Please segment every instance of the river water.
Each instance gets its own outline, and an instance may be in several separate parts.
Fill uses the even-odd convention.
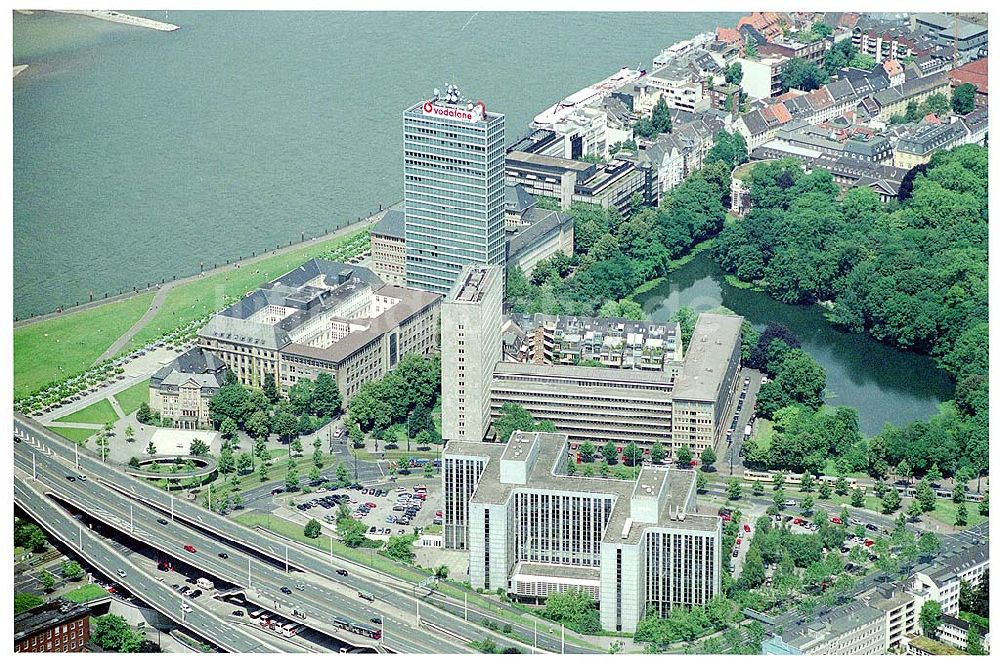
[[[827,322],[820,306],[799,306],[782,304],[761,292],[733,287],[724,280],[724,271],[712,260],[710,252],[703,252],[673,273],[654,289],[636,298],[654,321],[666,321],[680,306],[687,305],[700,313],[723,306],[745,317],[758,330],[763,330],[769,322],[776,321],[788,327],[801,342],[802,348],[824,367],[827,377],[826,402],[832,405],[848,405],[858,409],[860,427],[865,434],[875,435],[887,421],[899,425],[932,415],[941,401],[950,399],[953,392],[953,382],[929,357],[902,351],[880,343],[863,334],[854,334],[836,329]]]
[[[14,312],[19,318],[107,292],[197,272],[202,261],[209,266],[334,228],[402,197],[402,110],[448,83],[457,83],[470,96],[484,100],[491,110],[505,113],[508,142],[524,132],[533,116],[558,100],[627,66],[647,66],[665,46],[719,26],[734,26],[739,13],[537,13],[173,12],[166,19],[182,28],[165,34],[83,17],[45,13],[14,17],[14,64],[30,64],[13,82],[14,166]],[[142,14],[163,21],[163,11]]]

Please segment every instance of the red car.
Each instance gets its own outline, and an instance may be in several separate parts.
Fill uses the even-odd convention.
[[[793,519],[793,524],[798,525],[800,525],[802,521],[801,520],[801,519],[797,517]]]
[[[744,531],[748,534],[751,530],[750,526],[748,524],[744,524],[743,527]]]
[[[874,542],[874,541],[870,539],[866,539],[868,540],[865,540],[864,544],[866,547],[870,547],[873,546]]]
[[[737,538],[735,542],[737,546],[741,544],[741,538]]]
[[[196,548],[193,545],[187,544],[183,546],[184,550],[191,553],[195,553],[197,552]]]
[[[370,509],[378,508],[377,507],[377,505],[375,503],[371,502],[368,502],[364,505]]]
[[[838,517],[834,516],[829,520],[833,523],[838,524],[842,524],[842,520]]]
[[[732,519],[732,517],[731,516],[726,514],[722,514],[721,517],[723,521],[731,521]]]
[[[436,517],[441,517],[443,516],[443,512],[441,510],[437,510],[435,514]]]

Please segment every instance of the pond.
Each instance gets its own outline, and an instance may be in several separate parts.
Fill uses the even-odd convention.
[[[834,327],[824,318],[821,306],[799,306],[782,304],[761,292],[734,287],[725,281],[725,273],[706,251],[672,273],[657,287],[635,298],[654,321],[665,322],[680,307],[686,305],[700,313],[723,306],[745,317],[756,329],[762,331],[771,320],[785,325],[801,342],[802,348],[824,367],[827,377],[826,403],[834,406],[847,405],[858,409],[861,430],[867,435],[876,435],[887,421],[899,425],[934,415],[940,402],[952,399],[954,386],[950,377],[936,366],[930,357],[904,351],[882,344],[863,334],[854,334]]]

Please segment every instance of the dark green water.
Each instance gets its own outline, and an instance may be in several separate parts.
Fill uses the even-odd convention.
[[[14,314],[22,318],[98,294],[198,271],[200,261],[209,266],[334,228],[402,197],[401,133],[403,109],[451,82],[505,115],[509,141],[524,131],[534,115],[566,96],[617,71],[622,66],[647,66],[664,47],[720,25],[733,26],[739,13],[638,14],[445,12],[441,13],[171,12],[168,20],[182,29],[163,33],[81,17],[50,14],[14,15],[14,63],[31,65],[13,81]],[[164,21],[164,12],[147,12],[147,16]]]
[[[760,292],[732,287],[724,279],[725,274],[712,259],[710,252],[704,252],[671,274],[664,283],[636,299],[655,321],[666,321],[680,306],[687,305],[699,313],[723,306],[747,318],[756,329],[761,330],[771,321],[782,323],[798,337],[803,348],[824,367],[827,377],[826,402],[832,405],[848,405],[858,409],[861,430],[869,435],[876,434],[887,421],[898,425],[933,415],[941,401],[950,399],[953,393],[953,385],[948,375],[936,367],[929,357],[906,352],[881,344],[865,335],[853,334],[835,329],[826,321],[819,306],[796,306],[783,304]]]

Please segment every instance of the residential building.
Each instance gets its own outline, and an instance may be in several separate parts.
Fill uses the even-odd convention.
[[[405,216],[402,210],[391,209],[386,211],[370,233],[371,243],[372,270],[387,284],[395,286],[405,286]]]
[[[857,26],[853,29],[852,42],[861,54],[870,56],[878,63],[888,60],[901,60],[914,54],[917,47],[917,38],[905,29],[892,29],[864,28]]]
[[[886,654],[888,650],[887,624],[884,613],[879,609],[870,607],[861,601],[856,600],[843,605],[824,609],[813,619],[802,618],[789,626],[776,628],[773,634],[762,643],[762,652],[766,655],[820,655],[861,656]]]
[[[574,253],[574,218],[559,211],[532,207],[525,211],[518,228],[507,231],[507,266],[515,265],[519,267],[529,280],[535,267],[540,261],[547,259],[560,252],[571,257]]]
[[[314,379],[321,371],[335,376],[342,395],[348,399],[366,382],[378,379],[394,367],[403,356],[409,353],[428,355],[436,352],[440,297],[432,293],[384,284],[373,272],[360,266],[315,259],[267,284],[214,316],[199,333],[199,345],[217,356],[243,384],[262,387],[267,374],[274,375],[278,388],[284,392],[300,378]]]
[[[883,69],[889,80],[889,86],[893,87],[901,85],[905,80],[905,72],[901,61],[894,58],[885,60],[881,64]]]
[[[58,599],[41,605],[14,616],[14,652],[82,652],[90,637],[90,608],[65,599]]]
[[[857,160],[878,163],[891,161],[893,150],[889,140],[874,133],[870,128],[854,125],[841,119],[817,124],[809,124],[802,122],[792,122],[778,129],[774,141],[764,144],[764,148],[791,146],[801,147],[837,157],[844,156]]]
[[[933,39],[938,46],[950,50],[955,49],[960,59],[965,62],[979,56],[981,51],[987,48],[988,42],[988,28],[984,25],[980,25],[940,13],[918,13],[911,16],[911,28]]]
[[[799,58],[817,65],[822,66],[826,53],[832,43],[824,39],[808,42],[796,41],[794,33],[788,39],[781,35],[771,38],[768,43],[759,45],[757,49],[759,54],[763,56],[781,56],[789,58]]]
[[[696,112],[704,111],[711,105],[702,81],[711,81],[714,74],[722,70],[707,51],[699,49],[672,60],[663,67],[645,76],[641,81],[660,93],[659,98],[664,100],[668,108]]]
[[[780,127],[791,120],[791,115],[782,101],[741,115],[733,125],[734,129],[743,136],[747,144],[747,150],[751,151],[774,139]]]
[[[978,586],[989,570],[989,553],[988,542],[973,543],[944,557],[940,556],[932,563],[914,568],[911,592],[924,596],[941,604],[943,614],[957,617],[959,609],[959,593],[960,583],[964,581],[973,587]]]
[[[548,365],[578,365],[584,362],[595,362],[610,368],[667,371],[669,364],[683,361],[683,350],[679,324],[672,322],[661,324],[648,321],[637,321],[621,318],[599,318],[540,314],[530,315],[513,313],[511,319],[523,336],[520,347],[510,360]]]
[[[149,380],[149,407],[155,412],[159,412],[163,419],[170,419],[174,428],[187,429],[209,429],[212,425],[209,408],[211,399],[225,382],[226,365],[214,354],[200,347],[194,347],[155,372]]]
[[[919,125],[911,132],[900,138],[896,145],[893,160],[893,166],[909,170],[915,166],[929,162],[934,152],[965,144],[968,133],[968,127],[956,116],[953,123]]]
[[[923,635],[916,635],[912,636],[907,636],[906,654],[917,656],[964,656],[967,654],[953,646]]]
[[[751,14],[740,18],[737,24],[737,30],[749,25],[767,40],[776,38],[782,35],[784,27],[788,24],[788,21],[783,19],[781,13],[775,12],[752,12]]]
[[[892,116],[906,114],[907,106],[911,101],[918,106],[928,97],[934,94],[950,94],[949,78],[946,74],[940,73],[934,75],[913,79],[907,79],[902,85],[893,87],[874,93],[872,97],[878,106],[878,112],[872,119],[888,122]]]
[[[633,632],[648,610],[665,617],[671,609],[703,606],[719,593],[721,565],[721,519],[716,515],[697,511],[694,471],[644,465],[635,481],[589,478],[568,474],[569,442],[567,435],[514,431],[505,446],[465,441],[450,441],[443,451],[444,529],[459,544],[464,539],[469,552],[471,586],[476,588],[503,589],[514,598],[537,604],[556,591],[577,590],[592,596],[599,606],[603,630]]]
[[[455,285],[441,306],[442,370],[442,434],[445,440],[464,439],[479,441],[485,438],[490,422],[491,393],[490,386],[493,371],[500,359],[501,351],[501,317],[504,288],[504,269],[498,266],[470,266],[463,269]]]
[[[984,57],[970,62],[962,66],[952,69],[949,73],[949,78],[952,86],[956,87],[964,83],[970,83],[976,87],[976,104],[985,107],[988,103],[988,58]]]
[[[882,583],[864,592],[858,599],[865,602],[868,606],[883,612],[886,625],[887,650],[893,652],[900,652],[905,650],[905,639],[907,635],[915,633],[920,630],[919,615],[923,600],[905,590],[902,585],[891,583]]]
[[[750,98],[759,99],[766,99],[780,95],[782,91],[781,71],[790,58],[784,56],[776,55],[772,56],[748,59],[744,58],[737,59],[742,69],[743,75],[741,86]]]
[[[406,266],[406,286],[446,295],[454,284],[463,266],[469,264],[504,265],[504,115],[488,111],[484,102],[466,99],[454,85],[442,93],[413,105],[404,112],[404,199]]]
[[[751,152],[750,161],[734,170],[731,188],[732,211],[738,215],[743,215],[749,208],[749,190],[744,183],[745,175],[757,162],[775,159],[790,158],[796,159],[807,173],[818,167],[830,171],[842,194],[852,187],[869,187],[879,195],[881,201],[886,202],[897,198],[899,187],[907,170],[887,164],[882,164],[854,159],[844,155],[836,156],[811,149],[793,146],[783,142],[775,141]]]
[[[971,625],[970,623],[960,618],[947,615],[942,615],[938,630],[937,639],[942,643],[953,646],[964,651],[968,651],[968,636]],[[989,632],[984,635],[980,635],[980,639],[983,645],[985,654],[989,654]]]

